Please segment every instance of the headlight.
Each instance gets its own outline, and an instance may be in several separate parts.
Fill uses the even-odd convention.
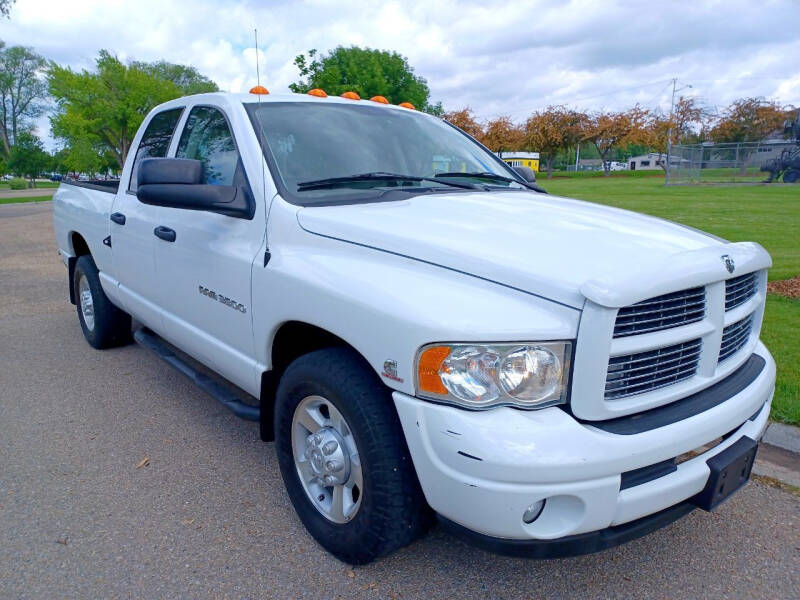
[[[436,344],[423,347],[418,354],[416,367],[417,379],[417,393],[421,397],[475,409],[506,405],[522,408],[540,408],[566,402],[572,342],[556,342],[535,342],[520,344]]]

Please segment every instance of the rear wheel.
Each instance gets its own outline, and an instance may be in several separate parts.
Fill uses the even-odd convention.
[[[796,169],[789,169],[784,173],[783,178],[783,183],[796,183],[800,178],[800,170]]]
[[[78,316],[82,331],[88,343],[95,348],[102,349],[122,345],[129,342],[131,338],[131,317],[111,303],[102,288],[99,278],[99,273],[93,259],[89,254],[78,257],[75,267],[73,282]]]
[[[331,348],[310,353],[293,362],[282,377],[276,396],[275,433],[277,452],[282,475],[291,500],[300,518],[313,537],[327,550],[343,561],[352,564],[365,564],[411,542],[425,530],[430,521],[430,513],[421,491],[390,394],[368,366],[355,352],[344,348]]]

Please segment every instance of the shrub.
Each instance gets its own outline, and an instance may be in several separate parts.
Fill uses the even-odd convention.
[[[20,178],[17,178],[10,180],[9,185],[11,190],[20,190],[28,188],[28,184],[27,180]]]

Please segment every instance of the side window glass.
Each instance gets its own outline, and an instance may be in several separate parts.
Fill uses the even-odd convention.
[[[216,185],[233,186],[239,163],[239,155],[225,117],[222,112],[215,108],[209,107],[194,107],[190,113],[180,139],[176,157],[199,160],[203,163],[204,183]]]
[[[161,112],[153,117],[147,126],[135,154],[129,186],[129,190],[136,191],[137,185],[138,166],[143,158],[154,157],[165,157],[167,153],[172,137],[183,110],[182,107]]]

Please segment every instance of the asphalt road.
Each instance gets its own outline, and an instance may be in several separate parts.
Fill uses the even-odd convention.
[[[260,443],[256,424],[239,421],[169,367],[136,345],[99,353],[84,343],[73,306],[68,304],[65,271],[55,252],[50,203],[0,206],[0,598],[430,598],[700,598],[800,598],[800,498],[754,481],[715,513],[696,512],[650,536],[598,554],[566,560],[528,561],[495,556],[470,547],[436,529],[421,541],[369,566],[352,569],[321,550],[299,524],[283,488],[272,444]],[[147,456],[149,466],[136,467]]]

